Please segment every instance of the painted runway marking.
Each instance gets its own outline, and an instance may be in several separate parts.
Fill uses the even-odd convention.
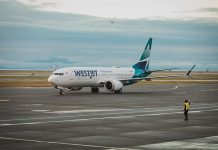
[[[102,112],[117,111],[130,110],[132,109],[98,109],[94,110],[73,110],[61,111],[57,111],[45,112],[48,113],[61,114],[76,113],[80,113],[95,112]]]
[[[60,123],[67,122],[75,122],[84,121],[97,120],[114,119],[126,119],[138,117],[154,116],[167,115],[180,114],[184,113],[181,111],[177,111],[179,112],[169,112],[157,113],[145,114],[135,115],[131,115],[125,116],[127,115],[119,116],[110,116],[104,117],[88,118],[75,119],[67,120],[63,120],[47,121],[30,122],[18,123],[4,124],[0,124],[0,128],[2,126],[10,126],[27,125],[43,124],[50,123],[57,123],[62,122]],[[203,112],[218,111],[218,107],[217,109],[197,111],[190,111],[190,113],[199,113]]]
[[[32,112],[47,112],[51,110],[49,110],[32,110]]]
[[[44,104],[31,104],[29,105],[36,106],[42,106]]]
[[[0,99],[0,102],[10,102],[12,100],[4,99]]]
[[[46,119],[48,122],[48,119],[53,119],[66,118],[85,117],[101,116],[112,115],[127,115],[131,114],[148,113],[158,113],[166,111],[170,112],[174,111],[172,112],[178,111],[182,109],[181,106],[173,106],[169,107],[165,107],[147,108],[129,109],[106,109],[111,111],[113,112],[109,112],[95,113],[98,111],[91,110],[91,113],[90,110],[83,110],[67,111],[68,113],[72,112],[73,115],[68,116],[48,117],[29,118],[25,118],[6,120],[0,120],[2,122],[20,121],[24,121],[29,120],[27,121],[34,120],[41,120]],[[213,110],[217,108],[216,104],[210,105],[212,104],[200,104],[196,105],[192,105],[191,113],[199,112],[201,112],[197,110],[213,109]],[[37,113],[37,111],[43,113],[52,113],[54,112],[49,112],[49,110],[35,110]],[[84,113],[86,114],[81,114]],[[78,113],[79,112],[81,113]]]
[[[92,145],[80,144],[70,143],[60,142],[50,141],[34,140],[28,139],[16,138],[4,137],[0,137],[0,139],[7,140],[22,141],[27,142],[42,143],[53,144],[64,145],[73,146],[88,147],[96,148],[111,149],[116,149],[121,150],[126,148],[120,148],[112,147],[102,146]]]
[[[138,148],[144,148],[160,150],[165,149],[171,150],[178,149],[200,149],[205,150],[203,149],[212,150],[217,150],[218,146],[218,144],[215,144],[215,141],[218,142],[218,136],[210,136],[212,137],[207,137],[203,138],[195,139],[181,141],[163,142],[164,143],[151,144],[139,146],[135,147]]]

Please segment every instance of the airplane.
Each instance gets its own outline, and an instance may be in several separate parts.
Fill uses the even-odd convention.
[[[91,93],[99,93],[99,87],[103,87],[108,91],[118,94],[122,93],[123,86],[131,85],[136,83],[142,80],[150,80],[156,78],[178,77],[182,75],[159,76],[155,77],[149,77],[150,73],[161,71],[171,70],[173,69],[151,70],[149,69],[150,55],[151,48],[152,44],[152,38],[149,39],[140,58],[138,62],[130,67],[75,67],[71,67],[59,69],[53,72],[53,74],[48,78],[48,82],[50,82],[55,88],[60,90],[59,95],[63,95],[65,90],[72,91],[76,91],[80,90],[84,87],[91,87]],[[190,77],[190,74],[195,66],[195,65],[183,76]]]

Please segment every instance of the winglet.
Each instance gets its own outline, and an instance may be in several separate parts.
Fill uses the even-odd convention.
[[[196,65],[196,63],[193,67],[192,65],[192,68],[187,72],[185,76],[192,78],[190,75],[190,74]]]

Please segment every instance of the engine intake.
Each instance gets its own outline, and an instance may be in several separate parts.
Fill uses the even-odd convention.
[[[109,80],[111,81],[106,81],[104,85],[105,89],[107,89],[109,91],[118,91],[122,89],[123,88],[123,84],[119,81],[115,80]]]

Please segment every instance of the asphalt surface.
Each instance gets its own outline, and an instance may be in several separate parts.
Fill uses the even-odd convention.
[[[100,89],[100,94],[91,94],[89,88],[85,88],[77,92],[67,93],[63,96],[59,96],[57,90],[52,88],[0,88],[0,149],[3,150],[61,150],[70,150],[74,149],[78,150],[95,149],[93,150],[112,149],[135,149],[139,150],[146,149],[169,149],[204,149],[213,150],[218,149],[218,85],[214,84],[209,85],[136,85],[125,87],[122,94],[112,94]],[[183,103],[185,98],[189,98],[191,102],[191,109],[189,113],[189,121],[184,121],[184,116],[182,111]]]

